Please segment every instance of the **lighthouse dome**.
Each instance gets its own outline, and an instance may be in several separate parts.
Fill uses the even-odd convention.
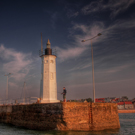
[[[51,46],[49,39],[48,39],[47,43],[46,46],[47,44],[45,51],[45,55],[52,55],[52,51]]]

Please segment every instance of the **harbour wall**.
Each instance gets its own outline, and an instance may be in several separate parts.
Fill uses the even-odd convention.
[[[90,131],[94,130],[95,131],[109,129],[116,129],[120,128],[119,117],[118,115],[117,104],[113,103],[89,103],[69,102],[61,103],[36,104],[22,105],[10,105],[0,106],[0,122],[12,124],[16,126],[20,126],[25,128],[39,130],[68,130],[73,130]]]
[[[135,109],[130,110],[128,109],[126,110],[118,110],[118,113],[135,113]]]

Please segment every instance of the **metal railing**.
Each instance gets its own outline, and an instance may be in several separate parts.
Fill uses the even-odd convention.
[[[28,104],[37,103],[37,101],[38,97],[29,97],[25,98],[21,98],[13,99],[4,100],[0,100],[0,105],[11,105],[24,104]]]

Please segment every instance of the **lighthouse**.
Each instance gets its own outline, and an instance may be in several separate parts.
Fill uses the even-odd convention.
[[[56,55],[52,55],[52,51],[51,46],[49,39],[48,40],[46,46],[46,48],[43,53],[42,37],[42,34],[41,36],[41,54],[40,56],[42,61],[41,68],[41,74],[40,91],[40,100],[41,98],[40,102],[43,103],[52,103],[59,102],[59,100],[57,100],[57,88],[56,71]]]

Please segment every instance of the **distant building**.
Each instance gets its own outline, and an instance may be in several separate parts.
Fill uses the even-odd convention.
[[[116,97],[108,97],[104,99],[106,100],[105,101],[106,103],[111,102],[115,102],[114,99],[115,101]]]
[[[133,100],[132,98],[132,103],[135,109],[135,97]]]
[[[105,103],[105,98],[96,98],[95,101],[97,103]]]
[[[126,101],[125,104],[125,109],[133,109],[134,107],[134,106],[131,101]]]
[[[107,103],[112,101],[111,100],[108,96],[108,98],[105,98],[105,102]]]
[[[124,102],[121,102],[117,103],[118,110],[119,109],[125,109]]]
[[[133,109],[134,107],[134,106],[131,101],[124,101],[126,102],[121,102],[117,103],[118,107],[117,105],[118,109]]]
[[[116,98],[111,100],[113,101],[111,102],[119,102],[120,100],[120,98]]]
[[[108,97],[112,100],[116,98],[117,97]]]
[[[126,100],[129,99],[125,96],[121,97],[123,98],[110,97],[104,98],[96,98],[95,101],[97,103],[117,103],[118,107],[117,105],[118,109],[134,109],[135,107],[135,97],[132,101]]]

